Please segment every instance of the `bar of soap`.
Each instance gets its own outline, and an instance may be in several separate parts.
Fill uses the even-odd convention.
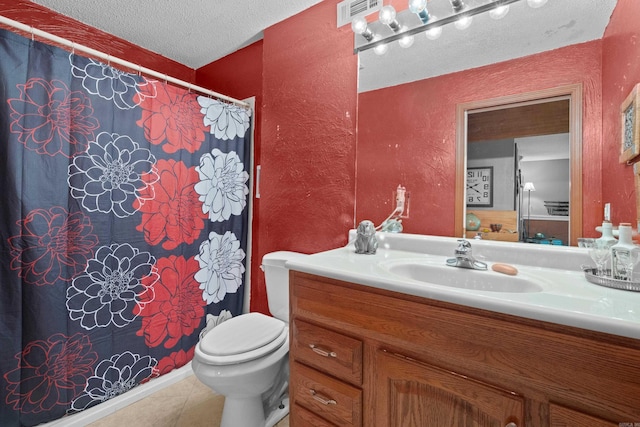
[[[506,264],[497,263],[492,265],[492,270],[503,274],[510,275],[514,276],[518,274],[518,269],[513,266]]]

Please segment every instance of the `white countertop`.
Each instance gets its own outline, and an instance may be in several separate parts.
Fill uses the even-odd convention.
[[[494,263],[505,263],[513,265],[519,270],[518,277],[532,279],[543,288],[538,292],[501,292],[465,289],[433,284],[406,278],[392,273],[384,266],[402,261],[440,263],[444,266],[447,258],[451,258],[458,241],[454,238],[400,234],[377,233],[379,245],[376,255],[356,254],[353,245],[290,260],[285,264],[289,269],[387,290],[528,318],[633,338],[640,339],[640,292],[613,289],[593,284],[587,281],[581,269],[582,264],[593,265],[586,249],[571,247],[555,247],[547,245],[470,240],[475,258],[486,263],[490,266]],[[489,269],[488,271],[469,271],[475,274],[502,275]]]

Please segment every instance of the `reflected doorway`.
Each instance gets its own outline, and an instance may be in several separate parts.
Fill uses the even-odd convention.
[[[468,111],[467,120],[467,211],[483,217],[490,223],[501,223],[502,227],[498,235],[494,232],[484,233],[484,237],[497,240],[568,245],[569,239],[570,151],[569,116],[569,99],[565,96],[560,98],[537,101],[507,108],[487,109]],[[489,191],[479,193],[476,186],[469,186],[469,174],[490,166],[493,173],[493,184],[484,183],[484,188],[491,190],[491,203],[482,204]],[[489,225],[485,223],[481,229],[486,229]]]
[[[573,85],[541,91],[461,104],[457,107],[457,141],[455,229],[458,236],[467,236],[465,225],[466,212],[472,208],[481,211],[481,207],[467,206],[469,202],[466,185],[467,167],[481,167],[473,162],[473,151],[483,151],[474,148],[474,144],[485,144],[489,141],[507,140],[513,151],[511,165],[510,179],[501,174],[495,179],[511,193],[507,196],[495,193],[495,203],[506,200],[507,205],[484,206],[482,210],[495,210],[513,215],[516,233],[508,239],[502,238],[495,240],[525,241],[530,237],[535,237],[535,229],[548,231],[544,234],[562,236],[563,244],[575,245],[582,228],[581,115],[582,95],[581,85]],[[562,179],[561,175],[568,178],[567,194],[549,193],[550,181]],[[525,182],[533,182],[534,176],[539,176],[540,188],[539,199],[531,192],[523,193]],[[568,144],[569,155],[554,153],[543,148],[555,143]],[[532,197],[534,210],[528,215],[527,195]],[[539,163],[546,154],[548,164]],[[534,171],[530,166],[538,164],[539,172]],[[549,225],[560,226],[556,231]],[[543,225],[533,221],[546,221]],[[471,160],[466,159],[468,154],[472,155]],[[481,228],[488,228],[488,223]]]

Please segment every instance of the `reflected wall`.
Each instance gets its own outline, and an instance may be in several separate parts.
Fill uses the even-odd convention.
[[[601,151],[602,129],[602,40],[596,40],[518,59],[369,92],[360,93],[358,99],[358,138],[356,210],[356,220],[371,219],[377,223],[386,217],[392,209],[392,190],[401,182],[411,193],[410,217],[403,221],[405,232],[449,236],[454,235],[454,195],[456,152],[456,104],[573,84],[583,84],[583,233],[588,234],[602,221]]]

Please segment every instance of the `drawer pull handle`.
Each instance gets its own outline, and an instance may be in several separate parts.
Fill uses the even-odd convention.
[[[309,344],[309,347],[316,353],[322,356],[327,357],[334,357],[332,358],[338,357],[336,353],[332,351],[330,352],[317,347],[313,344]]]
[[[314,389],[310,389],[310,392],[314,400],[315,400],[326,406],[331,405],[337,405],[337,402],[333,399],[331,399],[327,397],[317,393]]]

